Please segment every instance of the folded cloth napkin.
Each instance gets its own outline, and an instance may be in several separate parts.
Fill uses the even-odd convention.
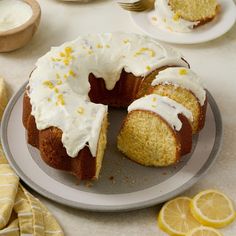
[[[0,236],[64,236],[63,232],[56,220],[43,204],[29,193],[24,188],[19,182],[19,178],[14,172],[7,162],[0,146]]]
[[[6,87],[6,85],[4,80],[0,75],[0,122],[3,114],[3,113],[8,101],[8,91]]]

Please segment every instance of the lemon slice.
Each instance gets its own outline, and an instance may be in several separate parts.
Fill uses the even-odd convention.
[[[179,236],[183,236],[192,229],[200,226],[200,223],[197,221],[195,219],[191,214],[190,207],[191,199],[187,197],[179,197],[177,198],[172,200],[166,203],[165,204],[162,208],[159,214],[158,219],[158,224],[161,229],[165,232],[171,235]]]
[[[202,224],[208,226],[219,228],[223,227],[229,224],[234,220],[236,216],[234,208],[232,203],[230,199],[224,194],[216,190],[205,190],[196,195],[192,200],[190,206],[192,215]]]
[[[204,226],[201,226],[192,230],[188,233],[187,232],[186,236],[222,236],[222,234],[217,230],[213,228]]]

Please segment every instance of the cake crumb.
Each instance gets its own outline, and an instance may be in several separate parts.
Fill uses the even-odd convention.
[[[85,187],[88,187],[89,188],[93,186],[93,183],[89,181],[87,181],[84,183]]]
[[[127,183],[129,182],[129,177],[127,176],[124,177],[124,182]]]
[[[109,179],[110,180],[114,180],[114,176],[110,176]]]
[[[112,183],[113,184],[117,183],[116,182],[114,176],[110,176],[109,179]]]

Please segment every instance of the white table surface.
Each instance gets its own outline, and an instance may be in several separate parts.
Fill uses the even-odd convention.
[[[120,30],[131,32],[142,33],[130,18],[128,13],[123,10],[112,0],[96,0],[88,4],[64,3],[54,0],[39,0],[42,10],[42,20],[38,31],[32,41],[24,48],[11,53],[0,54],[0,75],[5,78],[12,93],[17,91],[20,87],[28,78],[38,57],[42,56],[53,46],[59,45],[64,42],[75,38],[81,33],[85,33],[108,32]],[[171,45],[181,51],[191,65],[192,69],[202,77],[207,88],[211,92],[218,104],[222,114],[224,129],[223,145],[217,161],[205,177],[196,184],[183,195],[192,196],[201,190],[211,188],[216,188],[223,191],[231,197],[236,204],[236,24],[228,33],[216,40],[203,44],[186,46],[184,45]],[[156,226],[156,218],[159,206],[154,206],[146,209],[123,213],[98,213],[82,211],[63,206],[46,199],[32,191],[52,212],[57,218],[64,230],[65,235],[72,236],[76,235],[81,236],[93,235],[102,236],[107,236],[142,235],[149,236],[154,235],[165,236]],[[221,232],[228,236],[236,235],[236,222]]]

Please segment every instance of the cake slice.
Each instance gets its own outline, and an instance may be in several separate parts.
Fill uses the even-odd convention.
[[[181,104],[192,112],[193,117],[193,121],[191,123],[192,129],[194,134],[198,133],[204,126],[205,122],[206,111],[207,105],[207,99],[206,92],[200,79],[192,70],[187,68],[181,67],[171,67],[161,71],[159,73],[151,83],[152,87],[149,90],[150,93],[154,93],[162,96],[166,96],[172,99]]]
[[[197,25],[203,24],[213,19],[216,15],[218,10],[219,10],[219,6],[216,0],[169,0],[168,4],[169,4],[172,10],[175,14],[176,19],[180,17],[181,18],[185,20],[194,22],[198,21],[200,23]]]
[[[192,116],[191,112],[181,105],[167,97],[163,97],[155,94],[151,94],[134,101],[128,108],[128,114],[122,125],[118,138],[118,149],[127,156],[127,157],[136,162],[146,166],[168,166],[178,162],[180,159],[181,155],[185,155],[191,151],[192,143],[192,129],[190,123]]]
[[[159,27],[161,29],[178,32],[191,32],[195,28],[208,22],[214,19],[218,13],[220,9],[220,5],[218,4],[216,0],[155,0],[155,9],[149,13],[149,19],[152,24]]]

